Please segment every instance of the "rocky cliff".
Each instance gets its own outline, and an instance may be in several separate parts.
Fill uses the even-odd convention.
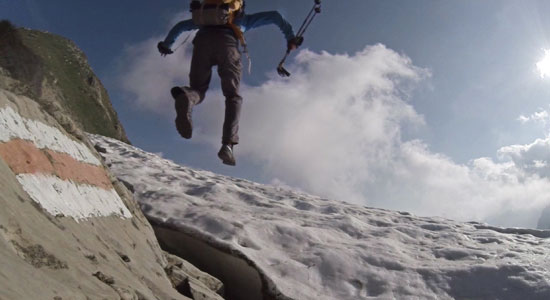
[[[84,56],[70,41],[50,34],[15,28],[6,22],[0,22],[0,208],[0,299],[203,299],[220,299],[223,287],[220,281],[200,271],[184,261],[161,250],[152,229],[126,187],[112,176],[84,133],[88,131],[105,134],[123,141],[127,139],[104,89],[87,64]]]

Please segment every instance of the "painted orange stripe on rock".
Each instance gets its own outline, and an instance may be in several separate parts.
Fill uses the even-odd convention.
[[[55,170],[53,166],[41,150],[38,149],[33,143],[21,140],[12,140],[12,141],[0,144],[0,155],[12,170],[15,174],[28,173],[38,173],[55,174]]]
[[[0,155],[12,170],[16,174],[34,174],[38,173],[55,175],[64,180],[71,180],[77,183],[87,184],[99,187],[108,190],[113,188],[106,171],[100,167],[78,161],[68,154],[58,152],[51,150],[40,150],[31,142],[17,139],[4,143],[0,143]]]

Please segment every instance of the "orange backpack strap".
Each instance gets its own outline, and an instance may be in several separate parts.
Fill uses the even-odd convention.
[[[248,52],[246,41],[244,37],[244,35],[240,27],[237,25],[233,23],[234,15],[231,15],[229,19],[229,23],[226,25],[231,28],[241,44],[243,48],[243,52],[244,52],[247,58],[248,62],[248,72],[250,75],[251,71],[251,64],[252,64],[250,56]]]
[[[244,35],[240,27],[232,22],[232,20],[229,21],[228,25],[234,32],[236,36],[240,42],[243,47],[246,47],[246,41],[244,37]],[[233,18],[229,18],[231,19]]]

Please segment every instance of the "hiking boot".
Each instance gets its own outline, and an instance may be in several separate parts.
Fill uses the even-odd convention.
[[[175,100],[175,107],[177,115],[175,120],[176,128],[178,132],[183,138],[188,139],[192,138],[192,120],[191,115],[193,106],[184,92],[181,87],[174,87],[171,91],[172,96]]]
[[[218,157],[222,160],[223,164],[229,165],[231,166],[235,166],[236,164],[235,158],[233,154],[233,145],[231,144],[223,144],[221,148],[218,153]]]

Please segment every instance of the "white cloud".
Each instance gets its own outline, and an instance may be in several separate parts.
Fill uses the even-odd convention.
[[[170,115],[174,114],[173,101],[170,94],[170,90],[173,86],[180,85],[184,85],[187,81],[190,67],[191,49],[191,41],[195,32],[192,32],[188,41],[182,46],[178,48],[174,54],[162,57],[157,49],[157,43],[165,39],[165,35],[152,37],[135,45],[128,45],[124,50],[124,54],[118,68],[118,79],[121,90],[127,93],[128,97],[132,103],[145,110],[150,110],[161,114]],[[167,23],[173,25],[180,20],[185,18],[186,14],[180,13]],[[179,46],[189,34],[183,33],[172,48],[174,49]],[[166,33],[171,28],[167,26]]]
[[[410,105],[401,99],[403,94],[398,82],[418,81],[426,72],[412,66],[409,60],[380,45],[369,47],[353,56],[324,53],[317,54],[306,50],[299,53],[291,79],[273,78],[259,87],[245,87],[244,91],[246,102],[243,109],[242,132],[243,145],[238,150],[263,162],[269,172],[291,184],[325,195],[359,203],[365,199],[362,187],[366,182],[373,182],[380,171],[384,170],[383,166],[376,166],[380,170],[369,168],[379,161],[391,160],[392,150],[400,140],[400,128],[405,122],[415,126],[423,124],[423,120]]]
[[[514,145],[501,148],[498,152],[500,157],[511,159],[517,167],[528,174],[539,175],[537,176],[549,178],[550,176],[550,138],[538,139],[531,144],[525,145]]]
[[[544,126],[546,126],[550,120],[550,116],[547,110],[541,110],[537,112],[536,112],[529,116],[521,115],[517,119],[523,124],[530,122],[533,122],[541,124]]]
[[[277,183],[283,183],[326,197],[367,205],[408,211],[422,215],[437,215],[463,220],[488,220],[496,224],[522,226],[535,226],[540,212],[549,201],[548,140],[540,140],[531,145],[504,147],[498,151],[498,162],[488,158],[475,159],[466,165],[457,164],[447,157],[430,151],[429,146],[420,140],[402,141],[401,131],[404,126],[413,127],[425,126],[423,118],[407,100],[411,90],[430,73],[425,70],[414,66],[409,58],[381,45],[374,45],[352,55],[301,50],[289,67],[293,77],[283,79],[272,73],[269,80],[258,86],[242,86],[244,101],[241,124],[241,143],[236,150],[241,163],[252,160],[264,166],[265,172]],[[189,59],[189,48],[174,56],[162,59],[156,51],[156,37],[134,47],[128,47],[129,64],[122,74],[125,90],[136,95],[135,100],[141,107],[165,114],[173,114],[172,105],[150,99],[170,99],[168,92],[171,86],[187,82]],[[223,114],[223,100],[219,87],[213,85],[205,100],[195,111],[196,137],[218,148]],[[547,115],[524,117],[529,120],[544,119]]]

